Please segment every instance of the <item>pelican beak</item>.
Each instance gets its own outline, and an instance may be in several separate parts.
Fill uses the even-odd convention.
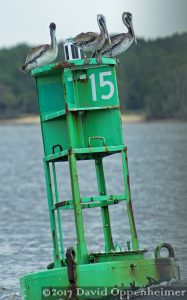
[[[110,42],[108,43],[111,44],[111,40],[107,30],[106,29],[105,35],[106,39]]]
[[[131,30],[134,37],[135,46],[136,44],[137,46],[137,41],[136,37],[133,26],[132,21],[130,25],[131,25]]]
[[[110,36],[109,35],[106,23],[104,20],[103,24],[105,35],[105,37],[109,42],[111,44]]]

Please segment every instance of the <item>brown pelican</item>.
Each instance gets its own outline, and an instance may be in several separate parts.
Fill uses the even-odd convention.
[[[110,44],[107,40],[101,50],[99,52],[100,55],[106,57],[114,57],[120,54],[128,49],[133,42],[134,41],[136,45],[137,43],[137,42],[133,27],[132,20],[132,14],[128,12],[124,12],[122,15],[122,20],[128,29],[128,31],[127,33],[123,33],[111,36],[110,39],[111,39],[111,43]]]
[[[51,43],[50,45],[48,44],[41,45],[32,49],[31,49],[26,58],[25,65],[21,66],[20,69],[21,71],[26,72],[35,68],[52,62],[56,59],[58,52],[58,46],[55,35],[56,27],[55,23],[51,23],[49,26],[50,29]]]
[[[110,39],[107,28],[106,23],[105,17],[101,14],[98,14],[97,17],[97,21],[100,29],[100,33],[91,32],[81,33],[78,35],[73,39],[73,43],[77,45],[76,46],[81,48],[84,52],[91,52],[96,51],[96,52],[102,48],[104,44],[106,39],[110,42]],[[89,63],[89,58],[86,57],[86,54],[85,57],[85,62],[83,63]],[[100,62],[100,58],[98,56],[98,62]]]

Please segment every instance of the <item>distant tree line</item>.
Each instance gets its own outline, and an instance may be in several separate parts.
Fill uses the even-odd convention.
[[[142,39],[138,39],[138,46],[132,45],[130,49],[119,57],[120,62],[117,71],[120,101],[122,112],[142,112],[146,113],[147,119],[161,119],[170,118],[187,119],[187,33],[182,35],[176,34],[170,37],[159,39],[146,41]],[[19,116],[23,114],[37,113],[37,108],[36,91],[34,79],[28,74],[21,73],[19,69],[20,65],[24,63],[25,57],[29,49],[28,45],[23,44],[7,49],[0,49],[0,118],[5,118]],[[62,43],[60,43],[58,61],[63,60],[63,52]]]

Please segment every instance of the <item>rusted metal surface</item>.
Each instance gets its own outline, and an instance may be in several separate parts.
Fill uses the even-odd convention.
[[[61,61],[63,62],[60,62],[54,65],[56,66],[52,67],[52,70],[55,70],[59,68],[70,68],[76,66],[74,65],[76,64],[65,61]]]
[[[180,275],[178,263],[177,259],[173,258],[174,259],[167,257],[169,258],[159,258],[155,259],[155,263],[159,278],[159,282],[168,281],[172,280],[170,279],[175,279],[180,280]]]
[[[66,206],[70,204],[70,202],[68,201],[62,201],[57,203],[56,202],[55,207],[58,208],[64,206]]]
[[[68,273],[68,277],[70,285],[71,292],[72,292],[71,296],[72,299],[76,297],[77,292],[76,275],[76,270],[75,255],[75,251],[73,247],[71,247],[67,249],[66,254],[67,269]]]

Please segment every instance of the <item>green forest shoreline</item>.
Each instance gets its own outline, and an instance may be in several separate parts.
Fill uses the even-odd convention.
[[[129,115],[145,115],[144,120],[165,120],[170,119],[183,120],[187,120],[187,47],[187,32],[181,35],[177,34],[172,36],[160,39],[146,41],[142,39],[138,39],[138,46],[132,45],[130,49],[119,57],[120,62],[117,68],[117,72],[120,102],[122,114]],[[20,65],[23,64],[27,53],[30,47],[24,43],[11,48],[6,48],[0,49],[0,64],[1,68],[0,75],[0,120],[7,120],[8,123],[10,119],[21,117],[25,115],[37,115],[37,99],[34,79],[28,74],[21,73],[19,69]],[[63,61],[63,43],[59,43],[59,53],[57,61]]]

